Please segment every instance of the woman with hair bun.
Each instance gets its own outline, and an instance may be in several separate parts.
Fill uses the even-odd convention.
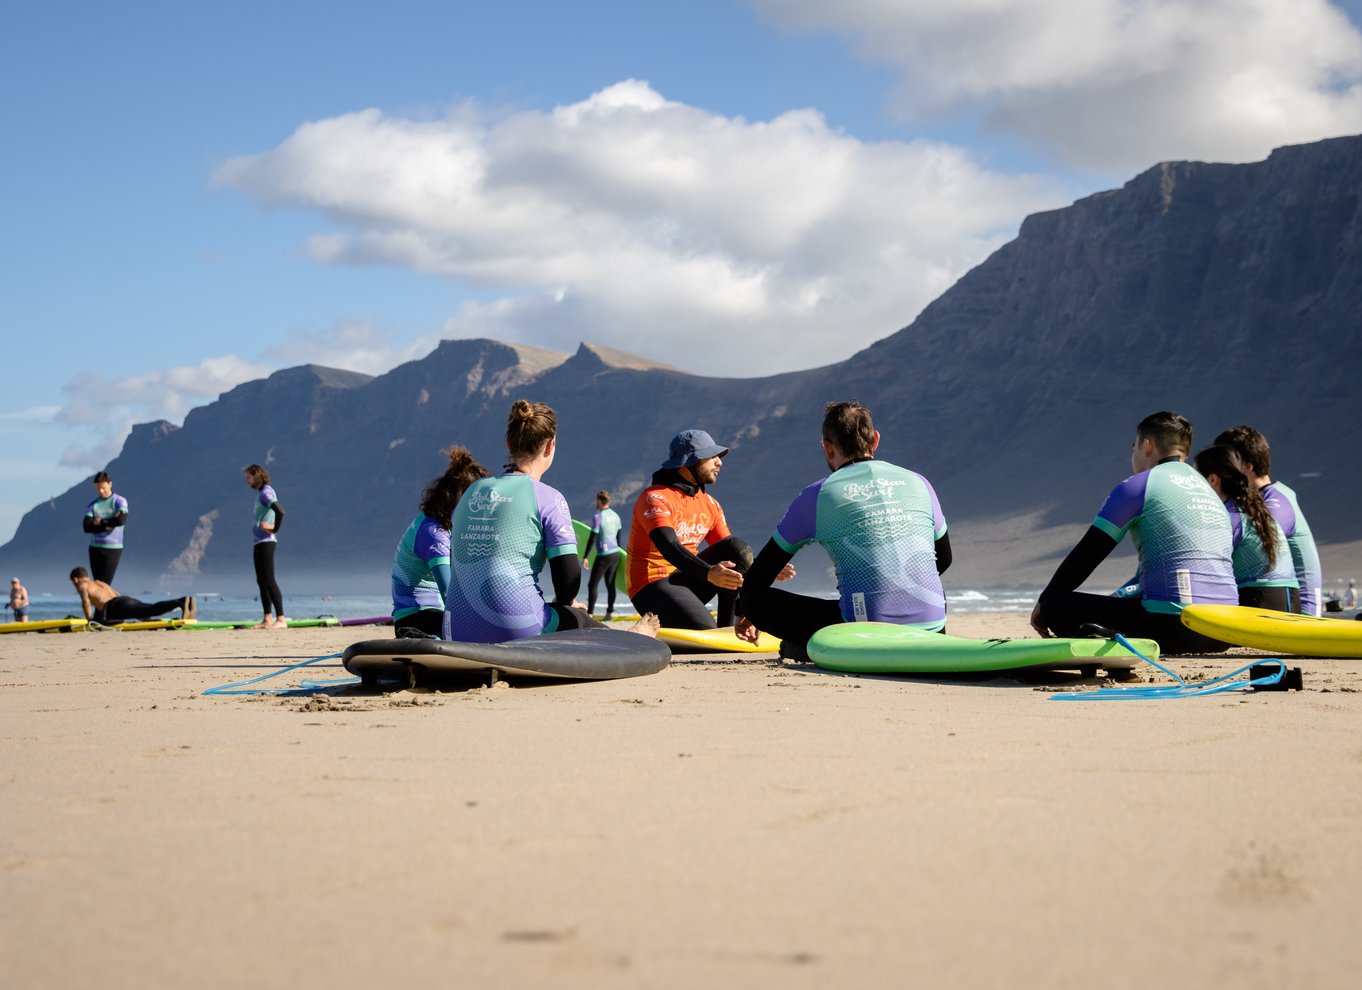
[[[430,482],[422,496],[420,510],[399,541],[395,552],[391,577],[394,627],[399,637],[408,629],[437,639],[441,635],[446,596],[450,583],[450,530],[454,510],[463,494],[475,481],[488,477],[488,473],[465,447],[455,445],[442,452],[450,461],[444,473]]]
[[[563,495],[540,480],[553,463],[557,451],[556,416],[550,406],[515,400],[508,419],[506,443],[510,458],[501,475],[476,481],[469,487],[455,509],[451,531],[451,584],[445,597],[444,638],[453,641],[495,643],[564,630],[601,626],[574,599],[580,587],[581,573],[570,511]],[[554,600],[546,602],[537,577],[547,562],[550,571]],[[659,623],[651,614],[631,627],[631,631],[654,636]]]
[[[1241,458],[1232,447],[1216,444],[1194,455],[1194,465],[1224,502],[1230,515],[1233,532],[1233,568],[1241,605],[1286,612],[1291,612],[1291,591],[1299,587],[1285,536],[1281,526],[1271,514],[1257,486],[1245,471]]]

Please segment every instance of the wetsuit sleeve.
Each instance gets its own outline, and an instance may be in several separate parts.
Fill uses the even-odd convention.
[[[103,531],[103,526],[94,518],[92,514],[87,513],[83,520],[83,531],[87,533],[97,533]]]
[[[1042,609],[1049,595],[1074,591],[1085,581],[1117,545],[1117,540],[1094,523],[1062,562],[1040,597]]]
[[[570,606],[575,599],[581,585],[581,572],[580,563],[575,554],[560,554],[549,559],[550,572],[554,591],[554,604],[562,606]]]
[[[593,530],[588,536],[586,543],[581,554],[581,558],[584,562],[591,553],[596,541],[597,533]]]
[[[680,543],[674,529],[669,526],[659,526],[649,531],[649,537],[663,558],[670,563],[686,576],[702,580],[707,579],[710,566]]]
[[[442,601],[446,598],[451,582],[451,569],[446,557],[446,562],[442,564],[438,563],[432,564],[430,570],[438,588]]]
[[[735,605],[735,615],[741,617],[745,615],[744,596],[750,592],[760,591],[770,587],[779,573],[794,555],[774,535],[762,549],[746,574]]]
[[[126,524],[127,518],[127,510],[120,510],[113,515],[106,523],[107,528],[112,529]]]
[[[949,567],[953,561],[953,556],[948,533],[943,531],[935,541],[936,569],[938,574],[944,573]]]
[[[284,513],[282,505],[277,501],[272,501],[269,506],[270,511],[274,512],[273,529],[273,533],[277,534],[281,526]]]

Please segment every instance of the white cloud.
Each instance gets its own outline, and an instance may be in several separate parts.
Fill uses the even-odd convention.
[[[924,119],[964,113],[976,116],[986,127],[1021,138],[1069,165],[1097,170],[1135,171],[1167,159],[1257,160],[1277,146],[1362,131],[1362,36],[1341,11],[1324,0],[899,0],[756,0],[757,7],[772,21],[795,29],[840,31],[854,38],[867,57],[893,65],[901,77],[896,107],[907,117]]]
[[[902,326],[960,275],[1012,235],[1025,213],[1065,204],[1072,195],[1051,180],[993,174],[960,148],[926,141],[866,143],[830,128],[818,112],[798,109],[766,122],[729,118],[666,100],[646,83],[630,80],[554,110],[490,114],[468,103],[435,120],[405,120],[370,110],[305,124],[275,150],[226,162],[216,179],[267,206],[316,210],[337,228],[310,241],[312,256],[325,263],[388,264],[443,275],[504,297],[466,306],[446,324],[445,335],[488,336],[568,349],[584,339],[635,351],[696,371],[750,375],[837,360]]]
[[[390,334],[374,321],[365,319],[348,321],[320,332],[305,331],[294,334],[283,344],[267,349],[264,354],[276,367],[315,364],[373,375],[379,375],[402,363],[426,356],[439,344],[438,335],[427,335],[405,344],[395,344]]]

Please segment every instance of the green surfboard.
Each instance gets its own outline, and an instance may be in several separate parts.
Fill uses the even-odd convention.
[[[947,674],[1037,670],[1128,669],[1143,662],[1112,639],[1044,639],[1040,638],[975,640],[888,623],[854,622],[835,625],[819,630],[810,640],[807,653],[815,664],[825,669],[849,672],[885,674]],[[1138,639],[1129,641],[1149,659],[1158,659],[1159,645],[1152,640]]]

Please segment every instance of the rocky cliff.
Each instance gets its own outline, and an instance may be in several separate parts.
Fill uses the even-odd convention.
[[[935,482],[953,531],[956,586],[1042,581],[1127,468],[1134,424],[1146,413],[1170,407],[1195,421],[1199,446],[1235,422],[1257,424],[1273,441],[1275,477],[1294,485],[1322,543],[1362,541],[1362,519],[1353,506],[1362,471],[1352,454],[1359,441],[1362,287],[1362,137],[1278,150],[1264,162],[1245,165],[1162,163],[1123,186],[1026,220],[1017,236],[927,308],[913,324],[836,365],[772,377],[705,378],[586,343],[572,356],[487,341],[446,341],[427,357],[375,378],[307,365],[241,386],[188,415],[182,428],[152,423],[135,429],[109,471],[132,506],[121,578],[218,588],[249,576],[250,495],[239,469],[254,460],[268,465],[288,514],[279,558],[281,574],[313,574],[308,587],[382,592],[395,542],[412,515],[424,484],[441,469],[440,448],[463,442],[490,468],[500,467],[506,410],[514,397],[546,401],[560,413],[560,454],[548,478],[584,516],[598,487],[627,496],[641,488],[677,430],[701,426],[735,449],[716,488],[736,531],[760,544],[796,491],[824,471],[817,442],[822,405],[830,399],[857,398],[873,410],[884,438],[881,456],[921,471]],[[43,579],[85,559],[79,520],[90,494],[86,484],[32,510],[0,555],[0,567]],[[658,327],[641,333],[634,349],[645,356]]]

